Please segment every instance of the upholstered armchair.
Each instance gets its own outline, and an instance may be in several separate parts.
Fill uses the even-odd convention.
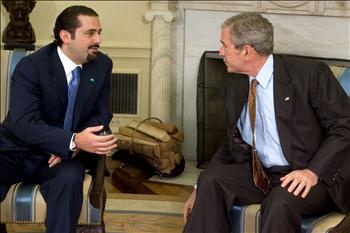
[[[205,52],[202,57],[198,73],[197,88],[197,118],[198,126],[197,131],[198,139],[197,158],[203,161],[198,164],[200,166],[210,159],[210,157],[215,152],[225,136],[226,122],[224,105],[223,80],[229,75],[226,71],[226,67],[218,53],[219,52]],[[346,216],[338,212],[333,212],[328,214],[305,217],[302,220],[302,233],[323,233],[327,232],[334,233],[350,233],[350,212]],[[240,233],[255,233],[259,232],[260,220],[260,205],[249,205],[247,206],[233,206],[230,213],[230,216],[234,226],[233,232]],[[330,59],[307,57],[303,58],[323,61],[329,65],[335,77],[350,98],[350,60]],[[214,102],[210,103],[206,102],[207,98]]]
[[[0,233],[6,232],[6,223],[30,224],[33,223],[44,223],[46,214],[46,204],[39,190],[39,185],[24,183],[19,183],[12,185],[5,198],[0,205],[0,212],[1,216],[0,221]],[[96,173],[93,177],[86,173],[83,186],[83,192],[84,196],[82,208],[76,232],[96,232],[101,233],[105,232],[104,228],[103,215],[106,199],[106,193],[104,189],[105,160],[105,156],[99,156],[98,165]],[[15,67],[20,59],[28,54],[28,51],[20,50],[13,50],[11,51],[1,51],[1,94],[3,97],[1,104],[2,107],[1,112],[2,120],[6,113],[9,105],[9,97],[11,77]]]
[[[338,212],[331,212],[331,213],[306,217],[302,218],[302,229],[301,233],[304,233],[308,232],[313,233],[327,233],[325,232],[334,233],[350,233],[350,212],[346,216]],[[251,205],[247,206],[233,206],[231,213],[231,217],[235,227],[235,232],[258,232],[258,227],[260,223],[260,205]],[[305,57],[309,59],[320,60],[329,65],[335,77],[343,88],[349,97],[350,99],[350,61],[344,60],[328,59]]]

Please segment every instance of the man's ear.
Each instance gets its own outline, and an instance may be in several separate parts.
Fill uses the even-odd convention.
[[[243,55],[246,59],[248,59],[252,56],[252,52],[254,51],[254,48],[251,46],[247,44],[246,43],[243,47],[242,51]]]
[[[64,43],[68,43],[71,39],[71,35],[68,31],[64,30],[61,30],[59,34],[60,37],[63,42]]]
[[[247,44],[245,44],[243,48],[246,52],[246,55],[248,55],[252,53],[253,52],[255,52],[255,50],[251,45]]]

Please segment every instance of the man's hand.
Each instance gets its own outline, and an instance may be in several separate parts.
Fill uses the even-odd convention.
[[[193,191],[188,199],[185,204],[184,209],[183,215],[184,221],[185,225],[186,224],[193,207],[196,197],[196,190],[193,190]]]
[[[87,128],[81,132],[76,134],[74,139],[75,145],[76,143],[77,148],[87,152],[103,155],[111,152],[117,146],[116,142],[117,140],[114,136],[113,134],[102,136],[96,134],[104,128],[101,124],[100,126],[90,127]]]
[[[52,167],[62,162],[62,161],[61,157],[57,156],[58,155],[51,154],[51,155],[48,161],[49,167]]]
[[[280,178],[281,183],[281,187],[286,187],[289,183],[288,192],[292,193],[292,191],[295,196],[298,196],[300,194],[302,190],[304,190],[302,194],[301,195],[302,198],[305,198],[309,192],[311,188],[312,187],[316,185],[318,181],[318,177],[314,172],[309,169],[304,169],[302,170],[296,170]]]

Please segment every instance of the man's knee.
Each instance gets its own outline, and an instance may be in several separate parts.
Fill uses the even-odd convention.
[[[65,184],[67,186],[72,186],[82,184],[84,179],[84,167],[79,164],[75,163],[67,163],[69,164],[64,164],[58,172],[55,178],[55,179],[57,182]]]
[[[276,187],[268,194],[261,204],[261,207],[262,213],[266,211],[283,211],[288,209],[292,207],[293,206],[293,202],[296,197],[291,193],[290,193],[285,189],[280,187]]]
[[[206,169],[202,172],[201,173],[198,180],[199,184],[200,187],[209,186],[211,186],[219,182],[220,180],[220,175],[218,171],[218,169],[214,168],[208,168],[210,169]]]
[[[296,197],[285,189],[280,187],[276,187],[266,197],[261,204],[261,232],[300,232],[301,226],[301,217],[298,212],[298,208],[296,207],[295,202],[298,197]]]

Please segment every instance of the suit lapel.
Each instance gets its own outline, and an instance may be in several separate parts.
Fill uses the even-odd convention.
[[[293,95],[293,91],[290,78],[284,64],[282,57],[274,55],[274,97],[275,113],[277,128],[283,153],[290,165],[292,165],[291,153],[292,137],[291,127],[288,126],[292,124],[292,113]]]
[[[79,87],[78,93],[76,98],[74,114],[73,129],[77,128],[76,127],[76,123],[80,121],[79,120],[86,104],[88,102],[89,98],[93,92],[96,85],[97,80],[92,69],[91,64],[91,63],[84,65],[81,72]]]
[[[50,80],[50,81],[53,86],[53,88],[56,92],[64,108],[66,108],[67,104],[67,90],[68,88],[67,81],[63,65],[60,60],[57,51],[56,47],[54,47],[52,52],[49,58],[52,61],[48,64],[51,64],[51,67],[49,67],[49,71],[51,75]]]

